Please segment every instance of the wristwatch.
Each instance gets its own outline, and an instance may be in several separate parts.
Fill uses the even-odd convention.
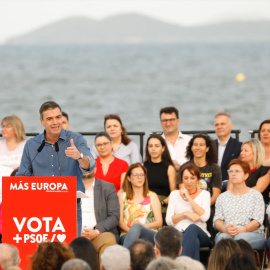
[[[83,153],[80,153],[80,156],[77,160],[83,159],[83,155],[84,157]]]
[[[163,207],[167,205],[163,199],[161,202],[161,204]]]

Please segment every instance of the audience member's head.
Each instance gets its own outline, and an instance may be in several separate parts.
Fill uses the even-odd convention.
[[[67,113],[62,111],[62,113],[63,127],[62,125],[63,129],[68,130],[70,129],[69,118],[68,114]]]
[[[101,262],[100,269],[103,270],[129,270],[131,261],[130,258],[130,253],[128,249],[122,246],[118,245],[114,245],[107,247],[104,251],[101,256]]]
[[[241,253],[247,253],[255,262],[254,252],[252,248],[248,242],[243,239],[238,239],[240,240],[236,240],[241,250]]]
[[[174,259],[179,255],[181,254],[182,248],[182,233],[178,230],[172,226],[165,226],[158,230],[158,231],[155,235],[154,239],[155,243],[155,253],[157,257],[163,256],[167,256],[173,259]]]
[[[26,139],[25,131],[23,123],[21,119],[16,115],[10,115],[12,116],[8,116],[4,117],[1,121],[2,131],[2,137],[8,141],[11,139],[15,138],[18,143]],[[12,131],[13,129],[13,133]]]
[[[232,124],[231,116],[227,113],[223,111],[221,111],[215,115],[215,122],[214,120],[215,128],[215,132],[217,136],[220,140],[224,139],[228,139],[230,136],[231,131],[233,127],[233,122]]]
[[[241,270],[255,270],[259,269],[257,268],[255,260],[246,253],[235,253],[237,254],[233,254],[229,259],[226,265],[225,270],[236,270],[234,269]]]
[[[7,269],[14,266],[18,266],[20,262],[19,252],[17,248],[15,246],[7,244],[0,244],[0,264],[2,268],[3,269]]]
[[[209,258],[208,265],[208,270],[224,270],[227,262],[228,260],[234,253],[241,252],[240,248],[238,244],[235,240],[231,239],[222,239],[216,244],[211,253]]]
[[[82,259],[88,263],[92,270],[99,270],[99,264],[97,254],[95,249],[91,241],[88,239],[84,237],[79,237],[75,239],[69,244],[70,249],[74,252],[76,258]]]
[[[74,258],[74,253],[68,249],[68,248],[65,244],[58,242],[46,242],[39,244],[38,249],[31,258],[31,269],[34,270],[57,270],[61,269],[63,263],[70,259]]]
[[[183,256],[179,256],[181,257],[177,257],[176,260],[175,260],[179,268],[179,269],[184,270],[205,270],[205,269],[202,263],[196,260],[189,258],[191,257]]]
[[[171,270],[176,269],[174,270],[180,269],[176,261],[168,257],[160,257],[155,260],[151,261],[146,268],[146,270]]]
[[[73,259],[71,259],[67,261],[62,265],[61,270],[91,270],[91,268],[88,263],[81,259],[75,258]]]
[[[130,252],[131,262],[131,269],[134,270],[144,270],[149,263],[153,260],[155,259],[155,254],[154,249],[152,243],[149,242],[142,239],[137,239],[139,240],[134,241],[128,248]]]

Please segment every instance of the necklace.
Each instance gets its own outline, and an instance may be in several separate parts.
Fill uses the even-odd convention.
[[[196,193],[197,191],[197,186],[195,192],[191,193],[188,194],[191,195],[192,195]]]

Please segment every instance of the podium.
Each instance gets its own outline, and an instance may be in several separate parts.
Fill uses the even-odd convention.
[[[46,241],[57,242],[64,242],[68,244],[77,237],[77,209],[76,186],[76,177],[40,177],[36,176],[28,177],[17,176],[15,177],[2,177],[2,224],[2,242],[16,246],[19,250],[21,260],[20,267],[25,270],[30,262],[29,258],[37,250],[38,244]]]

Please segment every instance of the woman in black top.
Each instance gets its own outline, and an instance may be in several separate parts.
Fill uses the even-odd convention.
[[[147,175],[149,187],[150,190],[155,192],[158,196],[161,202],[162,206],[162,212],[166,212],[166,208],[168,203],[168,198],[171,191],[176,190],[176,171],[174,166],[168,149],[165,141],[160,135],[154,134],[148,138],[145,151],[145,160],[144,165],[147,169]]]

